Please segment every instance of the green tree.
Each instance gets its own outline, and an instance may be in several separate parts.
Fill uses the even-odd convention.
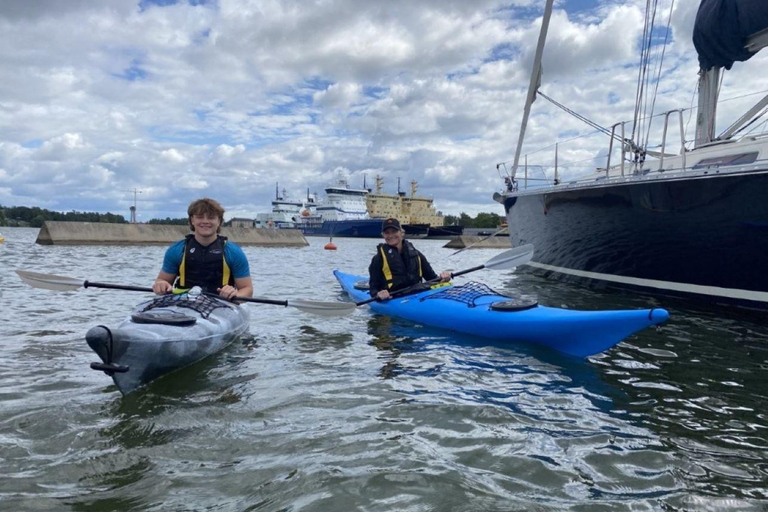
[[[471,217],[467,214],[463,212],[460,215],[459,225],[468,228],[474,227],[474,223],[472,217]]]
[[[154,218],[149,220],[147,224],[177,225],[186,225],[190,222],[188,218],[179,218],[171,219],[169,216],[164,219],[158,219]]]
[[[501,218],[498,214],[492,213],[479,213],[476,218],[474,222],[474,228],[497,228],[501,223]]]
[[[444,218],[444,225],[451,226],[459,225],[459,217],[452,215],[445,215]]]

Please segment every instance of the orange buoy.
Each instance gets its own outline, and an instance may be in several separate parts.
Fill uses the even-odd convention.
[[[337,246],[332,242],[332,236],[329,241],[324,247],[325,250],[337,250]]]

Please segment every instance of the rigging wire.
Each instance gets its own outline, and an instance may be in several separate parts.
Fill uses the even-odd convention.
[[[659,85],[661,81],[661,76],[665,54],[671,30],[671,19],[674,8],[674,0],[672,0],[669,8],[669,12],[665,34],[664,42],[659,57],[655,82],[655,87],[652,96],[652,100],[649,114],[650,120],[647,129],[645,139],[642,145],[647,148],[650,142],[650,135],[653,116]]]
[[[630,140],[636,140],[636,132],[640,133],[640,114],[642,107],[642,100],[645,94],[644,92],[645,78],[647,72],[650,46],[648,41],[651,33],[650,21],[655,15],[655,7],[653,10],[653,15],[649,16],[652,11],[651,7],[652,3],[651,0],[646,1],[645,17],[643,27],[640,61],[638,72],[635,100],[635,105],[632,130]]]

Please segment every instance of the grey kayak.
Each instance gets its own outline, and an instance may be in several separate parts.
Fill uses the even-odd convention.
[[[91,368],[102,371],[111,376],[121,393],[125,395],[164,375],[192,364],[223,349],[248,330],[249,326],[248,312],[242,307],[210,296],[181,294],[164,296],[139,304],[126,319],[115,327],[101,325],[92,327],[86,334],[86,341],[101,359],[102,363],[92,363]]]

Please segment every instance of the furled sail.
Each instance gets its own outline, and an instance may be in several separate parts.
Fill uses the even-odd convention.
[[[748,37],[768,27],[768,0],[702,0],[696,17],[693,35],[693,41],[699,56],[699,62],[702,70],[707,70],[713,67],[724,67],[729,70],[735,61],[745,61],[752,57],[755,53],[746,49],[746,42]]]

